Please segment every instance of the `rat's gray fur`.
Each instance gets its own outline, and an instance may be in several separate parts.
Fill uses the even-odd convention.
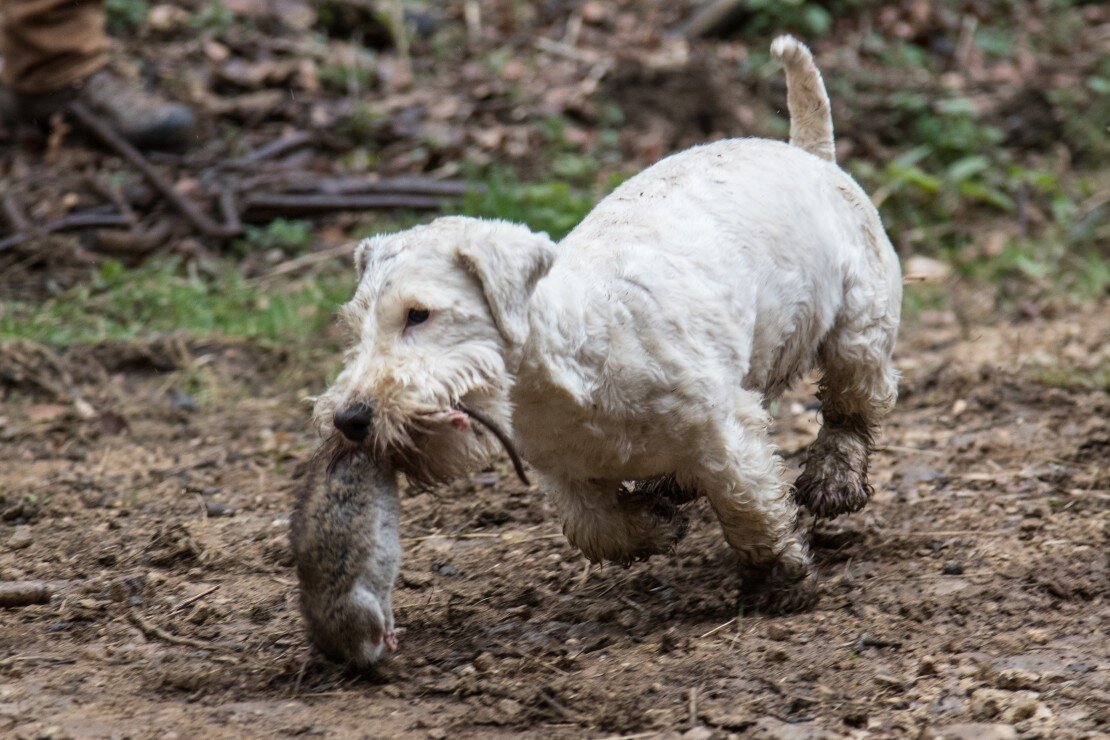
[[[326,442],[311,462],[302,486],[298,492],[291,523],[291,541],[300,587],[301,607],[308,635],[314,646],[331,659],[363,669],[380,660],[388,649],[396,649],[392,611],[392,592],[401,562],[400,525],[400,498],[395,473],[372,459],[365,451],[344,446],[335,439]]]

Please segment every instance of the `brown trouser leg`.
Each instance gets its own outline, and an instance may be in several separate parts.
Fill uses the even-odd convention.
[[[0,53],[3,57],[3,82],[20,93],[34,94],[54,91],[84,79],[106,63],[108,39],[105,34],[104,6],[102,0],[0,0],[3,20],[0,36]]]

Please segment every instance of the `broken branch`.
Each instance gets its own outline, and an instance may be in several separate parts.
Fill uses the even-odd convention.
[[[339,211],[357,211],[379,209],[402,208],[417,210],[437,210],[441,205],[441,199],[429,196],[390,194],[355,194],[349,195],[256,193],[248,196],[244,204],[243,219],[247,221],[264,220],[275,217],[287,217],[308,216]]]
[[[82,104],[74,101],[68,105],[68,112],[106,145],[135,167],[160,194],[199,231],[206,236],[219,239],[225,239],[240,235],[243,230],[234,228],[234,224],[226,225],[217,223],[201,211],[191,202],[182,196],[150,163],[137,149],[121,137],[106,123]]]
[[[51,595],[48,583],[41,581],[29,581],[25,582],[0,582],[0,608],[14,608],[49,603]]]
[[[228,168],[237,168],[246,167],[274,157],[277,157],[306,145],[311,144],[314,140],[314,136],[308,132],[298,131],[273,141],[241,157],[227,162],[224,166]]]
[[[24,231],[14,234],[0,241],[0,251],[17,246],[33,236],[39,234],[46,234],[90,228],[114,228],[128,226],[129,222],[126,217],[116,214],[107,214],[95,212],[83,212],[62,217],[39,227],[31,227]]]

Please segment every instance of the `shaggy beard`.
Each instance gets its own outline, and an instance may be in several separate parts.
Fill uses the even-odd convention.
[[[403,473],[410,482],[422,486],[430,486],[449,482],[484,464],[496,451],[484,434],[467,439],[463,435],[475,433],[451,430],[435,431],[406,429],[406,434],[387,437],[375,433],[365,444],[352,443],[337,431],[328,432],[316,453],[317,459],[324,461],[329,476],[338,468],[361,457]],[[461,439],[436,441],[436,437],[448,434],[457,435]]]

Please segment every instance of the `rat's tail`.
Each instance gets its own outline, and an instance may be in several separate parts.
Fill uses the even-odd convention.
[[[789,35],[783,35],[775,39],[771,46],[771,54],[783,62],[786,74],[790,123],[790,144],[803,149],[819,157],[835,162],[835,151],[830,104],[821,75],[814,62],[810,50],[801,42]]]

